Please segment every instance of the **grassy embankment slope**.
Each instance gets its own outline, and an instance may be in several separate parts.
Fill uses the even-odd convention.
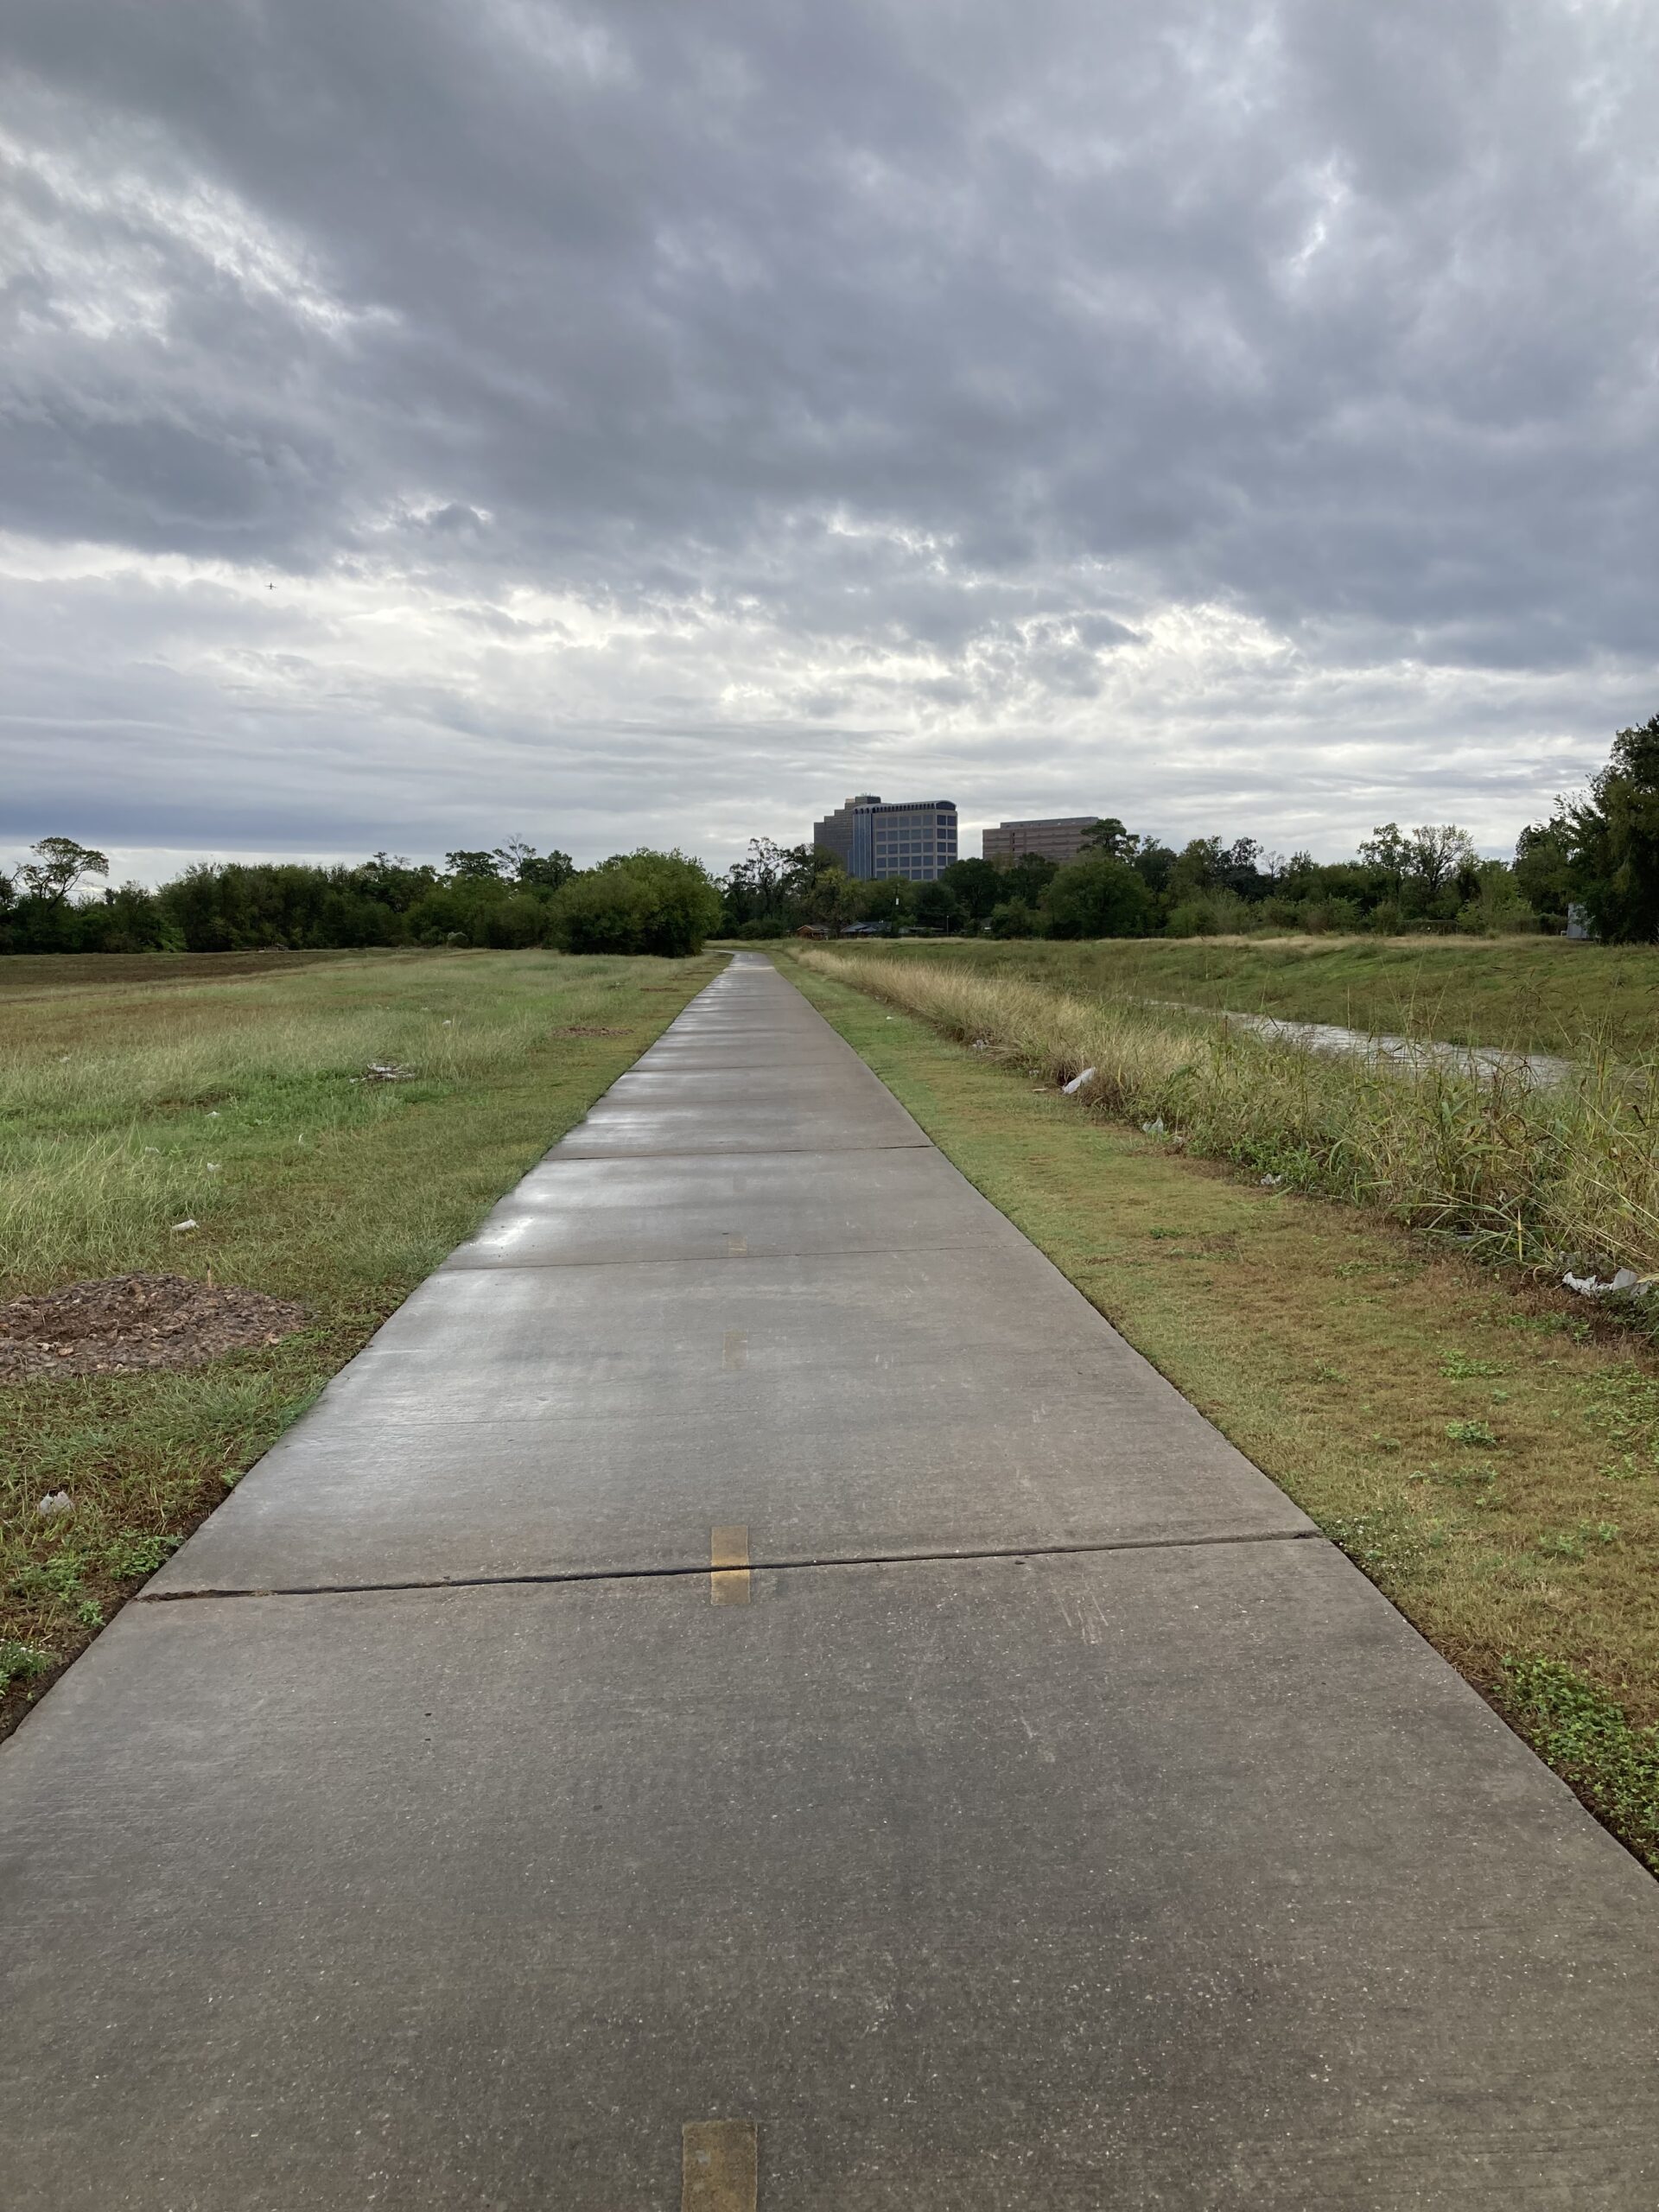
[[[899,957],[950,960],[1114,998],[1141,997],[1339,1025],[1370,1033],[1402,1034],[1571,1054],[1594,1044],[1619,1057],[1638,1057],[1659,1048],[1659,948],[1607,948],[1543,938],[1500,939],[1313,938],[1109,940],[1077,944],[985,940],[902,941],[889,950]]]
[[[1376,1215],[1235,1177],[1093,1113],[1029,1075],[834,978],[837,955],[817,950],[785,968],[961,1168],[1194,1403],[1309,1512],[1440,1649],[1513,1719],[1618,1834],[1659,1871],[1659,1362],[1601,1312],[1430,1246]]]
[[[143,1269],[207,1278],[302,1301],[312,1322],[276,1346],[226,1356],[191,1372],[35,1379],[0,1387],[0,1728],[40,1690],[418,1282],[637,1055],[722,963],[461,952],[204,957],[100,980],[99,962],[0,961],[0,1298]],[[360,1080],[371,1061],[408,1066],[415,1079],[380,1084]],[[35,1502],[59,1488],[72,1494],[73,1514],[43,1519]]]

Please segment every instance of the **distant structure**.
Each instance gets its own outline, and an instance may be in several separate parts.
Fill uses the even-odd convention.
[[[849,875],[860,880],[905,879],[931,882],[957,859],[957,810],[951,801],[884,802],[874,793],[851,797],[842,806],[813,825],[813,844],[836,855]]]
[[[1085,816],[1082,817],[1007,821],[982,831],[982,857],[995,865],[1007,868],[1026,855],[1037,855],[1062,866],[1077,858],[1084,849],[1084,834],[1102,817]]]

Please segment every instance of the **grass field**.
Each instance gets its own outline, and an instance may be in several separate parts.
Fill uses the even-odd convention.
[[[40,1379],[0,1386],[0,1727],[8,1725],[437,1262],[640,1052],[722,963],[459,952],[187,958],[105,978],[100,963],[0,961],[0,1298],[141,1269],[207,1278],[301,1301],[313,1317],[306,1329],[267,1349],[229,1355],[197,1371]],[[36,1501],[62,1489],[75,1503],[63,1519],[41,1518]],[[371,1062],[409,1068],[408,1081],[365,1082]]]
[[[1164,1132],[1171,1144],[1461,1242],[1484,1257],[1554,1272],[1629,1268],[1659,1278],[1659,1120],[1651,1110],[1654,1069],[1606,1058],[1559,1064],[1548,1081],[1524,1067],[1477,1068],[1455,1058],[1414,1068],[1306,1050],[1292,1038],[1262,1038],[1189,1011],[1065,986],[1041,970],[950,957],[947,948],[857,947],[801,947],[799,961],[903,1005],[976,1050],[1058,1084],[1086,1074],[1088,1106]]]
[[[785,968],[961,1168],[1193,1402],[1310,1513],[1424,1633],[1528,1736],[1615,1832],[1659,1872],[1659,1363],[1599,1310],[1444,1252],[1371,1215],[1237,1178],[1093,1114],[1026,1074],[836,979],[831,954]]]
[[[1370,1033],[1401,1034],[1576,1055],[1594,1047],[1633,1058],[1659,1051],[1659,948],[1612,948],[1542,938],[1500,939],[1311,937],[1273,939],[1103,940],[1081,944],[982,940],[905,941],[885,950],[890,957],[958,962],[1112,998],[1138,996],[1339,1025]]]

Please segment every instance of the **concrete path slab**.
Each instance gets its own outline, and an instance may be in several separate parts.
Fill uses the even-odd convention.
[[[876,1105],[865,1096],[746,1098],[738,1091],[711,1103],[607,1096],[563,1142],[564,1155],[570,1158],[747,1152],[857,1150],[926,1144],[926,1137],[895,1100]]]
[[[740,1370],[667,1390],[637,1371],[602,1378],[590,1370],[558,1401],[496,1385],[493,1393],[438,1385],[404,1362],[398,1395],[370,1376],[350,1417],[337,1400],[296,1427],[149,1586],[152,1591],[280,1589],[677,1570],[707,1565],[711,1527],[744,1524],[754,1560],[778,1563],[1296,1536],[1310,1528],[1298,1509],[1154,1376],[1155,1396],[1058,1360],[979,1355],[973,1374],[888,1368],[854,1386],[834,1364]]]
[[[682,2124],[723,2116],[759,2123],[765,2212],[1082,2212],[1131,2208],[1636,2208],[1659,2201],[1653,2069],[1659,2055],[1659,1924],[1648,1878],[1339,1557],[1322,1543],[1285,1544],[759,1573],[747,1609],[711,1605],[705,1578],[134,1606],[69,1677],[10,1753],[0,1835],[9,1918],[0,2077],[11,2212],[107,2212],[110,2207],[504,2206],[593,2212],[677,2205]]]
[[[1016,1230],[974,1192],[938,1150],[928,1145],[867,1152],[710,1154],[663,1160],[569,1159],[556,1150],[497,1207],[475,1236],[457,1249],[444,1270],[741,1257],[757,1258],[1023,1244]]]
[[[740,959],[401,1312],[0,1750],[0,2197],[10,2212],[358,2212],[362,2206],[672,2212],[685,2126],[726,2119],[759,2128],[758,2212],[1044,2212],[1643,2208],[1659,2202],[1659,1890],[1363,1580],[987,1205],[768,963]]]

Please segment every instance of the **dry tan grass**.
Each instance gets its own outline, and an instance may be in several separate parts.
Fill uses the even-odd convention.
[[[1421,1068],[1326,1055],[1162,1009],[1077,995],[1035,981],[920,957],[803,948],[802,963],[921,1015],[954,1038],[1058,1084],[1092,1068],[1084,1102],[1114,1116],[1163,1126],[1172,1142],[1463,1241],[1483,1254],[1543,1268],[1567,1261],[1659,1274],[1659,1130],[1648,1072],[1599,1060],[1573,1067],[1565,1083],[1544,1084],[1521,1069],[1438,1065]]]

